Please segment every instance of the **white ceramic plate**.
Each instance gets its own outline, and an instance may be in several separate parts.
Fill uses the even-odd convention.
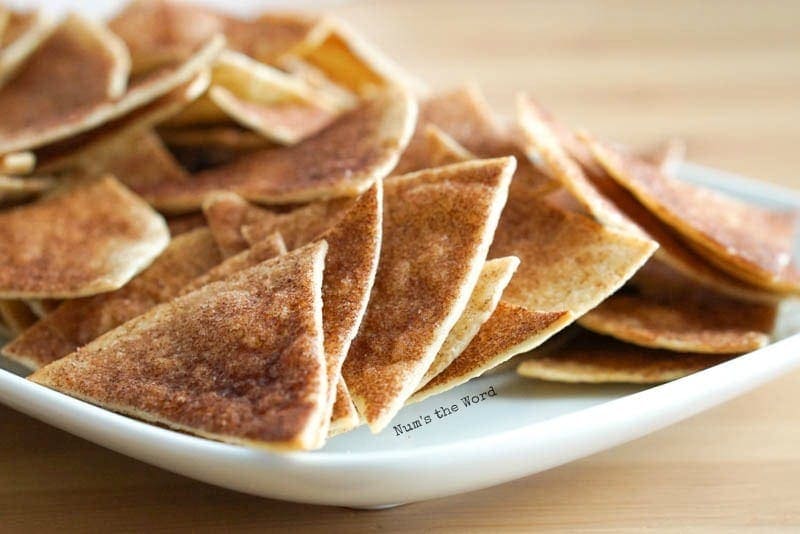
[[[515,376],[513,369],[477,379],[455,390],[402,410],[393,423],[410,425],[411,430],[398,434],[392,427],[375,437],[364,428],[335,438],[321,451],[283,455],[247,449],[194,437],[117,415],[26,381],[6,363],[6,370],[0,370],[0,402],[52,425],[129,456],[205,482],[261,496],[302,502],[357,507],[380,507],[450,495],[491,486],[546,470],[647,434],[733,398],[800,365],[800,314],[795,302],[782,309],[776,343],[766,348],[671,383],[649,388],[630,386],[576,386],[544,383]],[[687,164],[681,171],[682,178],[708,185],[767,205],[800,208],[800,196],[795,192],[741,179],[722,172]],[[481,401],[465,406],[462,399],[486,393]],[[453,412],[439,418],[435,410],[447,406]]]

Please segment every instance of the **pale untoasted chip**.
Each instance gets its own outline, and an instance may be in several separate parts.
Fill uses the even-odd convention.
[[[429,150],[429,143],[425,129],[428,124],[433,124],[445,132],[470,153],[482,158],[514,156],[519,160],[513,187],[517,183],[525,184],[544,193],[552,190],[558,185],[555,181],[537,169],[528,159],[526,155],[517,145],[509,131],[500,124],[477,86],[469,85],[458,89],[429,98],[421,104],[417,128],[395,171],[397,174],[408,172],[413,169]]]
[[[424,85],[404,71],[398,65],[372,46],[341,20],[329,17],[322,22],[322,27],[317,31],[321,34],[328,32],[317,46],[309,46],[305,52],[294,52],[305,61],[322,71],[332,81],[362,96],[367,96],[389,85],[400,85],[416,92],[425,92]]]
[[[354,110],[343,115],[330,126],[312,138],[291,147],[258,151],[244,156],[229,164],[197,174],[193,179],[190,187],[176,187],[164,184],[145,196],[161,210],[176,212],[191,211],[199,207],[205,195],[214,190],[232,191],[251,201],[270,204],[280,204],[356,196],[387,175],[395,166],[410,137],[416,117],[416,104],[409,94],[399,89],[390,89],[370,99]]]
[[[35,155],[31,152],[18,152],[10,154],[0,155],[0,174],[7,175],[27,175],[33,170],[36,164],[36,160]]]
[[[52,33],[20,68],[17,74],[0,88],[0,116],[4,117],[0,125],[0,152],[10,152],[28,148],[33,145],[18,146],[15,142],[27,133],[31,136],[57,128],[80,114],[119,97],[125,92],[129,71],[129,59],[124,45],[104,27],[74,15],[68,18]]]
[[[118,289],[150,264],[168,244],[169,233],[163,218],[111,176],[74,183],[37,202],[0,212],[0,255],[3,259],[0,269],[0,298],[75,298]]]
[[[302,80],[312,87],[316,89],[319,97],[324,99],[331,108],[341,110],[350,109],[358,103],[358,95],[333,81],[321,70],[300,58],[293,55],[284,55],[277,64],[279,68]]]
[[[0,206],[28,199],[39,195],[51,189],[56,185],[56,181],[52,178],[40,177],[31,177],[23,178],[0,175]]]
[[[728,355],[709,355],[673,352],[650,349],[623,343],[612,338],[587,333],[583,333],[566,345],[552,352],[534,357],[521,363],[517,370],[519,374],[526,377],[558,382],[577,383],[623,383],[652,384],[671,381],[714,366],[732,358]]]
[[[163,0],[138,0],[131,3],[108,24],[126,43],[131,52],[134,72],[138,73],[151,70],[169,62],[180,61],[189,56],[195,48],[215,34],[226,34],[230,48],[247,55],[263,63],[273,63],[286,54],[303,50],[310,46],[315,46],[329,31],[320,27],[321,19],[313,15],[269,14],[250,20],[242,20],[185,2],[178,2]]]
[[[770,291],[800,294],[800,273],[791,261],[798,218],[798,213],[769,210],[729,197],[717,192],[665,176],[658,168],[639,158],[622,152],[587,136],[586,139],[594,155],[612,177],[629,191],[655,215],[684,238],[697,252],[714,265],[735,277]]]
[[[512,190],[497,229],[489,257],[518,256],[522,263],[504,292],[503,300],[535,312],[570,311],[577,319],[616,291],[641,268],[657,248],[657,244],[648,239],[606,228],[581,215],[567,212],[548,205],[533,191],[518,187]]]
[[[374,433],[385,427],[417,387],[453,327],[465,308],[478,278],[505,200],[515,163],[512,157],[491,160],[478,160],[392,178],[385,181],[384,232],[378,271],[361,329],[352,344],[343,368],[343,375],[358,410]]]
[[[520,306],[500,302],[492,315],[482,326],[467,348],[445,369],[411,397],[410,402],[417,402],[434,395],[442,393],[468,381],[503,363],[515,355],[532,350],[569,325],[575,319],[570,312],[534,312]]]
[[[76,73],[62,73],[69,78],[62,82],[56,82],[50,74],[50,59],[44,62],[31,60],[25,65],[36,63],[37,67],[30,69],[32,74],[26,75],[26,69],[0,90],[0,110],[15,109],[14,119],[0,124],[0,154],[35,148],[86,132],[129,113],[161,97],[196,78],[203,70],[209,66],[224,47],[224,37],[218,36],[208,41],[184,62],[167,65],[150,73],[131,79],[126,93],[116,100],[105,97],[89,103],[88,95],[93,91],[78,95],[77,102],[64,98],[57,99],[51,86],[67,86],[77,93],[83,84],[75,84]],[[46,101],[41,109],[32,105],[32,94],[38,100]],[[46,52],[46,43],[36,51],[37,56]],[[74,63],[83,65],[83,55],[79,55]],[[38,85],[44,86],[34,89],[29,86]],[[69,92],[66,88],[57,92]],[[80,68],[90,68],[88,64]],[[26,117],[32,113],[36,117]],[[43,108],[49,113],[42,113]]]
[[[646,235],[658,242],[660,246],[655,255],[657,259],[668,264],[674,269],[703,285],[730,296],[753,301],[774,301],[776,297],[750,284],[740,281],[712,266],[683,242],[673,231],[652,214],[627,191],[616,183],[594,160],[587,148],[568,130],[532,100],[521,94],[518,98],[518,121],[529,148],[536,152],[544,166],[591,215],[602,224],[634,234]]]
[[[327,397],[323,342],[321,285],[326,246],[322,241],[274,259],[155,308],[108,333],[81,349],[31,375],[31,380],[103,407],[209,438],[271,449],[308,449],[319,445],[317,440]]]
[[[123,287],[110,293],[66,301],[13,342],[2,349],[4,355],[32,369],[36,369],[67,355],[121,324],[178,295],[184,286],[216,265],[221,261],[221,256],[208,229],[199,229],[174,238],[160,256],[146,269]]]
[[[0,300],[0,320],[6,327],[11,337],[17,336],[36,322],[38,318],[24,302],[19,300]]]
[[[612,296],[580,319],[578,323],[589,330],[642,346],[681,352],[719,354],[733,354],[750,352],[768,345],[778,309],[773,305],[741,302],[716,295],[698,288],[695,294],[684,293],[678,298],[669,296],[659,297],[652,295],[622,293]]]
[[[271,223],[278,215],[248,202],[235,193],[225,192],[216,192],[207,196],[203,202],[202,209],[208,225],[224,257],[229,257],[237,254],[247,249],[249,245],[253,245],[265,239],[279,229],[276,226],[248,243],[241,231],[242,227],[261,221]]]
[[[17,72],[19,68],[50,34],[55,27],[55,20],[42,9],[34,12],[6,12],[7,16],[4,28],[0,33],[0,87]]]
[[[422,388],[446,368],[466,349],[481,327],[490,317],[500,301],[503,291],[510,281],[512,276],[519,264],[519,259],[515,257],[508,257],[485,261],[484,265],[477,283],[471,295],[466,308],[448,335],[447,338],[420,382],[418,390]]]
[[[280,234],[276,232],[248,249],[227,258],[219,264],[214,266],[181,288],[180,294],[186,294],[210,283],[223,280],[241,271],[245,270],[265,261],[281,255],[287,252],[285,244]]]

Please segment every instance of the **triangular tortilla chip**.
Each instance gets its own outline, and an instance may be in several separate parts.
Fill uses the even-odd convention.
[[[656,216],[682,236],[697,252],[714,265],[735,277],[770,291],[800,294],[800,274],[791,262],[799,213],[770,210],[729,197],[717,192],[665,176],[654,166],[635,156],[626,154],[587,136],[586,139],[594,155],[612,177],[629,191]]]
[[[75,298],[117,289],[148,266],[168,244],[169,233],[163,218],[111,176],[78,181],[37,202],[0,212],[0,259],[0,298]]]
[[[17,152],[9,154],[0,155],[0,175],[26,175],[33,171],[36,164],[36,160],[35,155],[31,152]]]
[[[25,132],[45,132],[60,126],[82,112],[119,97],[125,92],[129,71],[129,60],[124,44],[101,25],[73,15],[69,17],[52,33],[20,68],[18,73],[0,89],[0,116],[4,117],[0,125],[0,152],[11,152],[29,146],[9,146]]]
[[[736,279],[712,266],[683,242],[678,235],[652,214],[627,191],[616,183],[594,160],[587,148],[565,127],[529,98],[521,95],[517,99],[520,130],[530,148],[534,150],[554,178],[558,180],[592,217],[604,225],[638,235],[646,235],[658,242],[660,246],[655,255],[656,259],[666,263],[689,278],[705,286],[733,297],[754,301],[774,301],[775,297],[756,287]]]
[[[166,63],[183,60],[200,44],[216,34],[225,34],[231,49],[247,55],[263,63],[273,63],[286,54],[303,50],[310,46],[315,46],[329,31],[320,27],[321,19],[313,15],[271,14],[248,20],[234,18],[188,2],[160,0],[138,0],[131,3],[109,23],[110,28],[124,40],[130,50],[133,61],[133,72],[139,73],[151,70]]]
[[[728,355],[708,355],[673,352],[649,349],[623,343],[608,337],[586,333],[582,333],[565,346],[546,354],[539,355],[533,354],[534,358],[521,362],[517,370],[521,376],[549,381],[573,383],[620,383],[655,384],[674,380],[714,366],[732,358]]]
[[[581,215],[567,212],[548,205],[534,190],[527,191],[520,187],[512,189],[491,248],[490,257],[518,256],[521,261],[520,266],[503,294],[503,300],[536,312],[553,312],[570,311],[577,318],[589,311],[615,292],[643,266],[657,248],[657,244],[648,239],[606,228]]]
[[[4,29],[0,33],[0,87],[17,72],[19,68],[52,32],[55,27],[55,20],[43,9],[32,12],[14,12],[8,11]]]
[[[241,231],[241,227],[262,221],[272,222],[276,218],[276,214],[253,205],[234,193],[226,192],[216,192],[207,196],[203,202],[202,209],[208,225],[224,257],[229,257],[246,250],[249,246],[261,241],[277,230],[266,232],[257,239],[248,243]]]
[[[420,382],[418,389],[422,388],[446,368],[466,349],[481,327],[490,317],[500,301],[503,291],[510,281],[519,264],[519,259],[515,257],[508,257],[485,261],[484,265],[477,283],[471,295],[466,308],[448,335],[447,338]]]
[[[465,308],[478,278],[505,200],[515,165],[513,157],[490,160],[478,160],[392,178],[385,181],[383,241],[377,275],[361,329],[352,344],[343,368],[343,375],[358,410],[373,432],[382,430],[415,390],[453,327]]]
[[[230,125],[214,125],[201,127],[171,128],[160,126],[158,132],[163,141],[172,148],[200,148],[206,150],[215,150],[224,149],[229,150],[232,154],[265,148],[274,144],[262,136],[254,132],[232,124]]]
[[[0,206],[17,202],[37,196],[51,189],[56,185],[56,181],[51,178],[35,177],[22,178],[0,175]]]
[[[513,185],[520,183],[545,193],[557,187],[557,183],[539,170],[531,163],[512,137],[512,133],[501,125],[490,108],[484,96],[476,85],[468,85],[461,88],[429,98],[421,103],[417,128],[395,171],[398,174],[408,172],[426,157],[419,155],[428,153],[428,142],[425,129],[428,124],[433,124],[445,132],[470,153],[481,158],[513,156],[519,161]]]
[[[17,300],[0,300],[0,320],[6,327],[10,335],[9,337],[17,336],[36,322],[38,318],[23,301]]]
[[[343,110],[353,108],[358,102],[359,97],[351,91],[333,81],[321,70],[300,58],[293,55],[285,55],[277,62],[277,66],[282,70],[302,80],[317,90],[317,95],[325,100],[330,108]]]
[[[70,353],[123,323],[176,296],[184,286],[213,267],[221,261],[221,257],[208,229],[199,229],[173,239],[165,250],[151,265],[122,288],[112,292],[85,298],[66,301],[1,351],[4,355],[33,369],[37,369]]]
[[[170,232],[170,234],[173,238],[184,233],[206,226],[206,221],[205,216],[201,213],[192,213],[190,214],[181,215],[165,218]]]
[[[24,301],[31,311],[40,319],[52,312],[63,302],[62,300],[44,299],[26,299]]]
[[[65,99],[58,101],[58,108],[54,112],[42,114],[40,108],[31,105],[30,97],[27,93],[33,89],[29,86],[39,84],[45,86],[36,94],[47,102],[42,109],[50,110],[53,105],[53,90],[48,86],[63,85],[79,89],[83,84],[75,84],[73,75],[63,82],[55,82],[50,74],[50,59],[31,71],[37,76],[27,76],[23,71],[11,82],[0,89],[0,109],[19,107],[16,111],[16,120],[0,123],[0,153],[14,152],[38,147],[66,139],[93,129],[105,123],[123,116],[161,97],[196,78],[200,72],[210,65],[223,48],[225,42],[223,36],[217,36],[208,41],[183,63],[171,64],[144,75],[130,79],[127,91],[117,100],[105,98],[89,103],[85,94],[81,96],[82,106]],[[38,115],[26,124],[24,115],[35,111]],[[83,61],[82,57],[76,57],[76,64]],[[37,55],[47,48],[43,44]],[[38,73],[36,69],[44,69],[44,73]],[[53,115],[57,112],[62,114],[57,117]],[[34,63],[33,59],[25,64]]]
[[[172,90],[163,96],[136,109],[86,132],[37,148],[35,152],[38,172],[60,172],[83,168],[96,171],[101,164],[110,158],[119,158],[120,144],[124,146],[133,136],[140,135],[178,112],[195,99],[207,89],[210,77],[206,71],[201,71],[197,76]],[[149,184],[149,180],[141,180],[129,175],[128,180],[133,184],[141,182]],[[148,174],[159,174],[164,172],[158,169],[151,169]],[[156,157],[164,163],[163,149],[158,149],[163,154]],[[148,149],[156,150],[152,145]],[[174,161],[168,165],[174,167]]]
[[[332,81],[362,96],[369,96],[387,85],[400,85],[418,93],[425,92],[424,85],[402,70],[398,65],[372,46],[341,20],[329,17],[321,24],[328,30],[326,36],[318,45],[298,54],[305,61],[322,71]],[[324,31],[321,27],[320,34]]]
[[[568,312],[532,312],[520,306],[500,302],[495,311],[482,327],[469,345],[451,364],[416,393],[408,402],[417,402],[459,386],[495,367],[503,363],[515,355],[532,350],[571,323],[575,318]]]
[[[186,294],[210,283],[223,280],[241,271],[245,270],[265,261],[281,255],[287,252],[285,244],[280,234],[276,232],[248,249],[229,257],[203,274],[192,280],[181,289],[180,294]]]
[[[670,295],[661,297],[625,292],[612,296],[579,320],[581,326],[599,334],[609,335],[624,341],[647,347],[682,352],[720,354],[736,354],[750,352],[766,346],[770,340],[769,334],[774,328],[777,307],[773,305],[741,302],[719,296],[698,288],[695,294],[684,294],[677,298]]]
[[[328,437],[332,437],[352,430],[360,425],[360,419],[348,389],[342,377],[337,383],[336,398],[331,416]]]
[[[362,103],[358,108],[343,115],[330,126],[315,136],[294,146],[253,152],[225,165],[195,175],[189,187],[174,187],[164,184],[145,196],[161,210],[172,212],[192,211],[200,206],[205,195],[212,191],[221,189],[235,192],[250,201],[271,204],[281,204],[356,196],[387,175],[395,166],[410,137],[416,117],[416,104],[409,94],[399,89],[390,89]]]
[[[407,150],[403,157],[403,167],[404,173],[417,171],[476,159],[473,155],[445,132],[433,124],[429,124],[423,129],[425,143],[419,143],[410,154]],[[396,171],[395,174],[401,174]]]
[[[327,392],[323,346],[321,285],[326,245],[322,241],[264,263],[155,308],[108,333],[83,348],[33,374],[30,380],[100,406],[209,438],[256,447],[276,449],[309,449],[319,445],[317,439],[324,411]]]

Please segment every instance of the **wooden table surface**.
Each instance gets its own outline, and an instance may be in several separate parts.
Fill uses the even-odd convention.
[[[757,527],[800,529],[800,373],[794,373],[732,402],[644,439],[539,475],[478,492],[374,513],[306,506],[254,498],[195,482],[134,461],[0,407],[0,532],[155,530],[230,531],[290,528],[296,531],[453,530],[562,530],[587,529],[742,530]],[[613,1],[533,2],[424,0],[411,2],[354,2],[341,7],[341,13],[434,87],[445,88],[466,80],[479,81],[499,111],[510,113],[514,90],[526,89],[571,122],[631,144],[649,144],[674,135],[688,140],[691,159],[762,179],[800,188],[800,39],[798,2],[631,2]]]

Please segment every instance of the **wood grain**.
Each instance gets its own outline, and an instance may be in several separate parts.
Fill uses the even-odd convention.
[[[0,406],[0,532],[189,530],[198,532],[291,530],[298,531],[493,531],[638,530],[723,531],[800,528],[800,373],[794,373],[724,406],[633,443],[536,476],[475,493],[377,512],[305,506],[254,498],[198,483],[120,456]],[[644,145],[675,135],[687,139],[692,160],[790,186],[800,187],[798,149],[800,138],[800,2],[640,2],[604,1],[536,2],[423,1],[355,2],[341,7],[341,13],[404,64],[440,89],[468,80],[480,81],[498,110],[509,114],[514,90],[525,89],[572,122],[621,141]]]

